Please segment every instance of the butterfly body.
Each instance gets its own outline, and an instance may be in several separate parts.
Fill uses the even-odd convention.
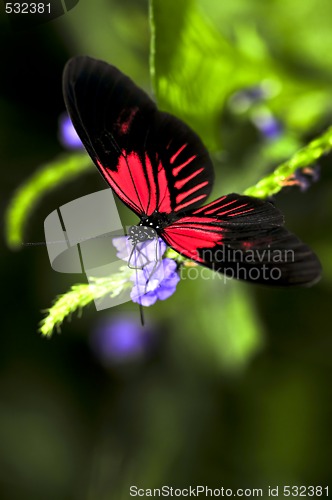
[[[150,240],[152,240],[156,238],[156,233],[153,227],[149,226],[146,226],[141,223],[140,223],[136,226],[132,226],[129,228],[128,235],[129,239],[132,241],[133,245]]]
[[[152,239],[152,229],[168,245],[182,255],[216,271],[247,281],[275,286],[307,285],[316,282],[320,275],[320,264],[314,253],[294,235],[285,228],[283,217],[279,210],[270,202],[234,193],[222,196],[211,202],[206,202],[211,193],[214,180],[213,165],[205,146],[195,132],[184,123],[170,114],[159,111],[151,98],[130,79],[112,65],[87,57],[77,57],[68,62],[64,72],[63,88],[66,105],[74,126],[86,149],[105,180],[125,205],[139,217],[139,224],[128,233],[133,243]]]
[[[158,234],[162,233],[163,229],[166,227],[176,219],[176,214],[171,214],[161,213],[155,210],[151,215],[143,215],[140,220],[138,226],[152,227]]]

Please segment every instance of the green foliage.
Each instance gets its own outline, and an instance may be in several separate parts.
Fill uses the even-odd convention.
[[[148,69],[146,65],[148,54],[148,19],[145,6],[136,1],[126,2],[120,2],[116,0],[94,0],[93,5],[89,2],[81,2],[79,8],[75,10],[75,15],[64,16],[61,20],[75,42],[75,49],[73,54],[86,54],[99,59],[111,62],[125,73],[130,74],[132,78],[148,84],[149,80]]]
[[[91,160],[86,154],[80,153],[62,155],[60,158],[46,164],[36,171],[31,178],[18,188],[11,201],[7,209],[5,216],[5,236],[8,246],[14,250],[20,248],[23,242],[23,234],[26,223],[28,219],[40,201],[46,194],[60,185],[69,181],[90,168],[91,164]]]
[[[269,104],[274,113],[280,116],[286,125],[300,133],[316,124],[331,109],[330,88],[319,76],[292,72],[271,56],[267,43],[259,34],[255,25],[242,21],[238,23],[229,37],[224,36],[207,16],[199,9],[195,0],[187,0],[180,2],[176,0],[151,0],[152,49],[151,54],[151,71],[156,97],[161,108],[173,113],[191,125],[203,139],[210,150],[218,150],[221,146],[220,121],[222,112],[229,97],[236,91],[265,82],[271,89]]]
[[[263,328],[260,321],[252,295],[252,286],[225,278],[223,275],[206,270],[204,270],[205,279],[194,280],[190,283],[185,279],[182,288],[182,297],[177,290],[177,301],[181,303],[184,311],[178,333],[182,338],[185,349],[192,351],[198,362],[206,362],[207,368],[228,373],[234,373],[244,369],[254,354],[261,349],[264,343]],[[190,314],[194,302],[200,305],[199,314]],[[177,327],[175,323],[173,327],[176,331]],[[175,313],[173,318],[179,318]],[[209,273],[211,278],[206,279]]]
[[[217,121],[222,109],[225,97],[230,91],[229,85],[230,77],[239,63],[239,56],[236,50],[222,38],[212,24],[197,10],[194,0],[187,0],[180,2],[173,0],[166,2],[159,0],[153,0],[151,5],[152,46],[151,55],[151,73],[156,96],[159,106],[181,118],[192,126],[203,138],[209,149],[218,149],[219,145]],[[168,28],[172,19],[172,31]]]

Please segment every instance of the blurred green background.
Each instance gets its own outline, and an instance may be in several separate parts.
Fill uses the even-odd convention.
[[[331,470],[331,295],[332,155],[321,159],[321,179],[304,193],[297,188],[286,188],[274,200],[285,214],[287,226],[315,249],[324,266],[323,280],[311,289],[273,290],[218,280],[182,280],[174,296],[146,310],[147,330],[139,330],[139,311],[133,303],[97,313],[93,305],[64,323],[60,334],[44,340],[36,331],[43,312],[56,297],[85,276],[57,274],[51,269],[45,246],[25,246],[18,252],[10,252],[3,241],[1,256],[2,286],[2,317],[0,363],[0,499],[46,500],[121,500],[129,498],[129,485],[152,489],[165,485],[181,488],[198,485],[234,488],[264,488],[287,485],[330,485]],[[216,0],[156,0],[153,5],[153,89],[161,106],[189,122],[200,133],[213,154],[216,171],[215,197],[230,191],[242,191],[332,124],[332,4],[327,0],[282,1],[236,0],[227,3]],[[61,89],[62,68],[71,55],[86,54],[112,62],[151,93],[149,70],[150,34],[147,0],[82,0],[74,10],[51,23],[20,30],[13,30],[3,14],[0,19],[1,41],[0,118],[1,220],[15,189],[40,166],[64,152],[58,140],[58,117],[64,110]],[[50,212],[69,201],[106,187],[93,166],[90,172],[56,188],[40,202],[26,228],[25,243],[43,241],[43,221]],[[140,337],[150,334],[130,356],[102,353],[93,347],[97,332],[107,332],[128,318],[137,326]],[[260,116],[272,117],[279,131],[271,135],[257,125]],[[124,223],[135,222],[131,214],[119,205]],[[248,89],[259,89],[263,95],[254,99],[246,97]]]

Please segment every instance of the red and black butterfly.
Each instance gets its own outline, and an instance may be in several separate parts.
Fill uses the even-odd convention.
[[[283,226],[283,216],[271,202],[237,194],[228,194],[202,206],[210,194],[213,185],[214,175],[211,159],[200,138],[184,123],[172,115],[159,111],[150,97],[114,66],[88,57],[75,57],[67,63],[64,73],[63,87],[65,102],[74,126],[87,151],[108,184],[118,196],[139,218],[136,237],[138,242],[150,235],[148,228],[153,228],[166,243],[180,254],[212,269],[240,279],[270,285],[307,285],[317,281],[321,270],[320,264],[314,253],[294,235]]]

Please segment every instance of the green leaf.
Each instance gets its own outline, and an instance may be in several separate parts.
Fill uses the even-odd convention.
[[[64,155],[57,159],[44,165],[39,169],[22,185],[18,188],[11,201],[6,211],[5,218],[5,235],[6,241],[9,247],[14,250],[20,248],[23,242],[23,234],[26,223],[40,201],[46,194],[60,185],[70,181],[81,173],[89,170],[91,165],[91,160],[85,153],[73,153],[69,155]]]
[[[151,0],[152,47],[151,52],[151,73],[156,96],[160,107],[178,116],[192,126],[205,142],[208,148],[216,150],[221,146],[217,131],[217,125],[226,96],[232,89],[250,80],[250,67],[246,67],[247,75],[243,81],[244,69],[237,76],[237,83],[231,78],[243,57],[218,33],[214,27],[197,9],[194,0],[186,0],[181,2],[174,0]]]

